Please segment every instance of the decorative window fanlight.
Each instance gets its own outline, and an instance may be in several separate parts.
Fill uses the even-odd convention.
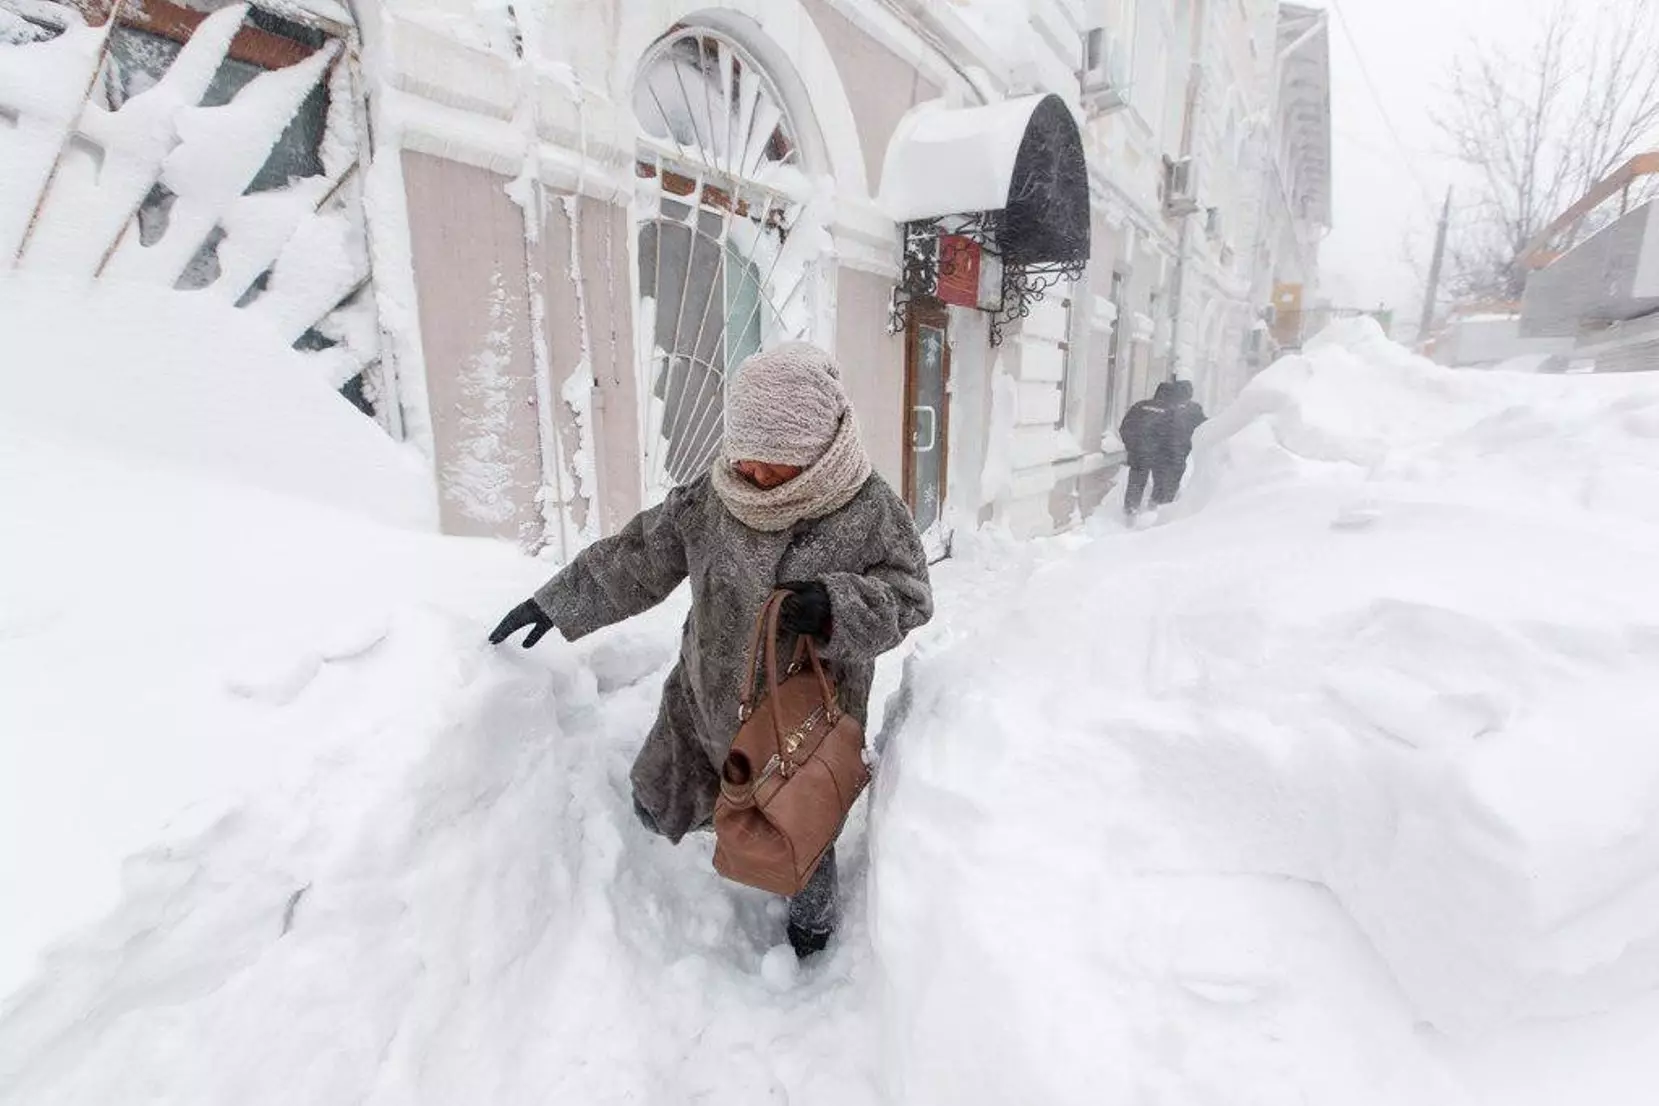
[[[760,348],[808,334],[813,309],[811,256],[796,230],[810,190],[795,132],[777,89],[748,52],[724,36],[703,28],[680,28],[657,43],[643,62],[633,96],[640,132],[636,170],[644,214],[638,233],[644,477],[648,498],[654,499],[705,471],[717,453],[722,434],[724,384],[728,371]]]

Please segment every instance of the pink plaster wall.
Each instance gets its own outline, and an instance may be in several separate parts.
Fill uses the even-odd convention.
[[[403,157],[422,339],[432,411],[441,526],[446,533],[508,538],[534,549],[543,537],[541,437],[533,344],[532,287],[541,289],[557,468],[553,489],[551,539],[571,554],[593,508],[583,490],[598,501],[600,535],[615,532],[639,509],[640,490],[627,211],[595,201],[550,194],[538,242],[525,247],[523,212],[505,193],[506,177],[444,159],[406,151]],[[563,390],[572,372],[591,372],[592,426],[580,429]],[[577,452],[584,444],[594,452],[595,487],[579,489],[572,478]],[[570,519],[569,532],[560,532],[561,503]],[[494,383],[485,380],[492,366],[500,375]]]
[[[528,309],[528,287],[520,211],[504,193],[505,178],[477,168],[413,152],[402,153],[421,332],[434,437],[434,460],[440,492],[440,525],[445,533],[506,538],[532,545],[543,529],[534,496],[541,480]],[[492,365],[500,379],[485,381]]]
[[[941,91],[908,63],[846,19],[823,0],[804,0],[803,4],[834,59],[844,85],[859,134],[871,194],[877,193],[889,142],[902,116],[916,104],[939,97]]]

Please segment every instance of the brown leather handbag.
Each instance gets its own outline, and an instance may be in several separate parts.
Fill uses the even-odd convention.
[[[839,833],[852,806],[870,779],[863,757],[863,727],[842,709],[812,640],[802,635],[788,668],[779,673],[777,651],[781,605],[790,592],[778,590],[768,600],[756,620],[745,669],[749,675],[739,709],[740,728],[725,761],[714,816],[716,870],[727,879],[789,897],[800,892]],[[764,658],[764,697],[756,704],[757,660]]]

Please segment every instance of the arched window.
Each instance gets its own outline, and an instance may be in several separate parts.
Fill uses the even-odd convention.
[[[800,224],[812,188],[793,125],[777,88],[747,51],[726,36],[706,28],[679,28],[657,42],[643,62],[634,90],[634,107],[640,128],[637,168],[644,210],[638,241],[643,381],[644,481],[650,501],[702,473],[714,459],[722,437],[724,377],[743,358],[776,342],[809,335],[813,310],[813,229]]]

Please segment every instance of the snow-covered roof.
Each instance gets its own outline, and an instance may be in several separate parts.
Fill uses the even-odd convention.
[[[903,222],[957,213],[1000,210],[1006,206],[1015,162],[1032,114],[1045,97],[1033,95],[981,107],[958,109],[945,108],[941,101],[931,101],[912,110],[902,120],[888,146],[877,202],[893,220]]]

